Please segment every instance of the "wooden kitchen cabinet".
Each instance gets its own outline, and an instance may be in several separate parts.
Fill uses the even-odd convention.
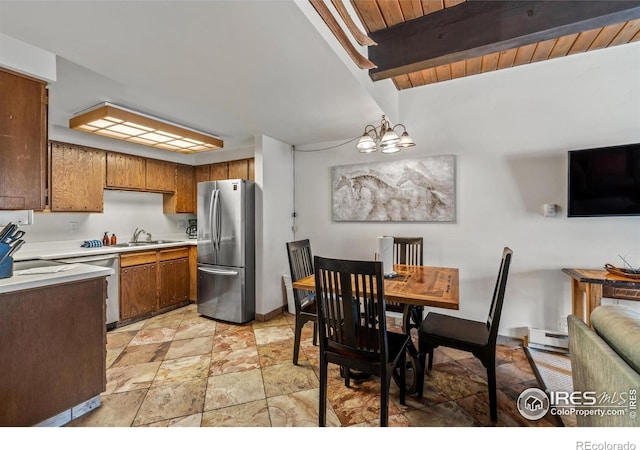
[[[145,187],[147,191],[175,192],[176,188],[176,177],[177,163],[151,159],[146,159],[146,180]]]
[[[106,187],[127,190],[146,190],[146,158],[126,154],[113,152],[107,152],[106,173]]]
[[[159,271],[160,285],[159,300],[160,308],[163,308],[184,302],[189,300],[190,286],[189,250],[186,246],[182,248],[175,248],[159,251]]]
[[[229,179],[229,166],[227,162],[218,163],[210,164],[210,177],[208,181],[212,181]]]
[[[2,97],[0,104],[0,210],[24,209],[43,210],[46,206],[47,168],[47,124],[48,94],[46,83],[36,79],[2,69],[0,69],[0,90]]]
[[[163,211],[165,214],[188,213],[196,213],[196,193],[195,170],[194,166],[178,164],[176,171],[175,193],[171,194],[164,194],[163,199]]]
[[[228,178],[231,179],[245,179],[245,180],[249,179],[249,164],[247,158],[242,160],[230,161],[228,163]]]
[[[128,253],[120,255],[120,320],[125,320],[148,314],[157,310],[158,287],[157,274],[157,268],[158,268],[156,251],[147,251],[143,252]]]
[[[191,292],[190,247],[171,247],[165,249],[123,253],[120,257],[120,321],[126,321],[151,315],[166,308],[185,303],[189,301]]]
[[[212,181],[230,179],[244,179],[255,180],[255,171],[254,158],[248,158],[246,159],[236,160],[232,161],[195,166],[195,171],[196,183],[203,181]]]
[[[103,212],[104,206],[104,187],[106,167],[106,151],[73,144],[51,141],[50,146],[50,193],[50,208],[52,212]]]
[[[207,164],[203,165],[195,166],[195,178],[196,184],[199,182],[206,181],[210,181],[210,164]]]
[[[222,162],[220,163],[215,163],[196,166],[196,174],[195,172],[196,179],[196,183],[204,181],[212,181],[228,179],[228,169],[229,167],[227,162]]]
[[[36,425],[98,395],[106,390],[106,330],[105,315],[107,284],[105,277],[44,286],[0,294],[0,350],[3,368],[0,372],[0,427],[22,427]]]

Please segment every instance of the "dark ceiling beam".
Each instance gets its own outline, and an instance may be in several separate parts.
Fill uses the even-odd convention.
[[[476,57],[630,20],[640,18],[640,1],[629,0],[619,1],[470,1],[372,33],[370,37],[379,44],[369,48],[369,59],[378,67],[369,70],[370,77],[375,81]]]

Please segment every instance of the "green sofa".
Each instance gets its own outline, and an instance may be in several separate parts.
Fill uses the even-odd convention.
[[[583,393],[579,401],[589,403],[595,397],[598,407],[586,406],[584,413],[593,412],[597,409],[602,409],[605,414],[577,414],[577,426],[598,426],[603,427],[640,426],[640,406],[638,402],[640,395],[640,311],[621,305],[601,305],[594,310],[590,317],[593,329],[589,327],[575,315],[568,316],[569,342],[574,393]],[[615,409],[626,411],[623,415],[608,415]]]

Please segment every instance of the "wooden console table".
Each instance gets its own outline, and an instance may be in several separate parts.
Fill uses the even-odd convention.
[[[600,305],[602,297],[636,301],[640,301],[640,280],[636,280],[612,274],[605,270],[580,269],[570,268],[565,268],[561,270],[572,278],[572,313],[580,318],[589,326],[591,313],[596,307]]]

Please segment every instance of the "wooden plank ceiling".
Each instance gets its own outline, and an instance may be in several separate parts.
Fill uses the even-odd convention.
[[[375,68],[369,70],[372,79],[391,78],[399,90],[435,83],[547,60],[624,44],[640,40],[640,18],[637,2],[628,1],[629,6],[619,6],[626,11],[610,14],[606,20],[572,16],[574,10],[553,12],[554,18],[544,17],[544,13],[557,2],[544,2],[525,2],[531,9],[525,11],[526,15],[540,17],[539,21],[553,21],[557,16],[570,15],[572,21],[582,20],[581,24],[557,26],[552,32],[532,30],[525,39],[521,37],[501,42],[501,46],[476,45],[475,52],[459,51],[454,55],[439,55],[433,58],[431,66],[417,70],[408,67],[378,73]],[[502,19],[509,14],[500,12],[500,18],[496,19],[497,12],[491,11],[482,11],[482,3],[493,3],[495,7],[504,7],[497,2],[491,2],[456,0],[350,0],[368,35],[374,40],[395,39],[402,33],[402,43],[410,42],[415,47],[427,47],[424,41],[428,34],[423,29],[431,23],[432,30],[437,25],[441,30],[430,42],[447,35],[447,30],[452,30],[450,34],[484,34],[486,29],[472,29],[488,24]],[[370,46],[369,58],[374,64],[381,66],[376,59],[377,46]],[[481,21],[472,22],[468,16],[475,13],[478,17],[483,13],[488,17]],[[586,2],[582,2],[584,14],[591,7]],[[503,2],[513,4],[512,9],[519,7],[518,2]],[[410,47],[398,53],[412,52]],[[418,36],[411,42],[411,33]],[[575,2],[571,8],[581,8]],[[453,12],[458,12],[458,16],[452,16]],[[417,50],[413,53],[419,54],[422,50]],[[385,59],[383,54],[378,59]],[[487,31],[488,40],[491,33]],[[523,42],[527,45],[517,45]],[[572,2],[558,2],[568,4]]]

